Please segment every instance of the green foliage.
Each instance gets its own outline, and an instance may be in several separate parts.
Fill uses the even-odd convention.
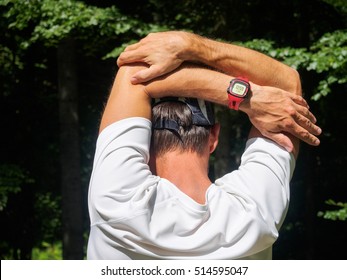
[[[274,44],[276,44],[272,41],[267,40],[263,39],[255,39],[245,42],[234,42],[242,46],[256,50],[260,52],[269,54],[273,49],[274,51]],[[275,54],[272,55],[275,56]]]
[[[335,208],[340,208],[338,209],[322,211],[319,211],[317,215],[319,216],[317,217],[322,217],[325,219],[336,221],[336,220],[347,221],[347,203],[339,202],[335,202],[334,200],[330,199],[324,202],[326,203],[326,204],[334,207]]]
[[[339,30],[332,33],[328,33],[321,37],[311,48],[312,52],[310,64],[307,66],[307,70],[313,70],[319,73],[326,73],[325,79],[321,80],[318,87],[317,93],[313,97],[314,100],[318,100],[321,96],[325,96],[331,92],[331,86],[336,83],[341,84],[347,83],[347,30]]]
[[[60,197],[55,196],[49,192],[43,193],[36,193],[35,198],[35,207],[36,219],[38,219],[42,225],[41,224],[42,239],[48,241],[53,242],[55,239],[57,233],[61,227],[61,214],[62,214],[60,202]]]
[[[23,63],[20,62],[17,56],[16,57],[10,49],[10,48],[0,44],[0,59],[1,69],[0,71],[6,73],[12,73],[12,69],[14,66],[20,69],[23,69]]]
[[[327,96],[331,91],[332,86],[335,84],[347,84],[347,30],[338,30],[334,32],[325,34],[308,49],[302,48],[293,48],[289,47],[279,48],[274,47],[274,42],[259,39],[250,41],[243,44],[245,46],[267,54],[285,63],[298,70],[305,71],[311,71],[322,75],[319,83],[316,87],[316,92],[311,98],[316,101],[323,96]]]
[[[49,242],[42,241],[40,245],[33,248],[32,251],[32,259],[35,260],[62,260],[63,258],[63,254],[62,243],[61,241],[53,242],[49,243]],[[87,244],[88,236],[87,232],[84,235],[84,239],[86,240],[85,244]],[[86,246],[84,249],[86,253]]]
[[[10,165],[4,164],[0,166],[0,211],[4,210],[8,202],[9,196],[16,193],[20,192],[25,185],[33,183],[35,181],[30,177],[29,173],[22,168],[16,165]]]
[[[342,14],[347,14],[347,5],[346,0],[323,0],[323,1],[336,8],[336,10]]]
[[[113,58],[117,58],[120,54],[127,46],[136,42],[137,42],[137,40],[131,39],[130,40],[123,43],[119,46],[118,46],[104,56],[103,59]],[[152,32],[156,32],[168,30],[169,29],[165,26],[160,26],[152,24],[148,24],[150,25],[144,25],[140,32],[138,33],[140,34],[143,36],[144,36]]]
[[[129,28],[129,24],[122,26],[119,22],[119,12],[113,7],[104,10],[94,7],[87,7],[84,3],[79,1],[63,0],[56,1],[52,0],[44,0],[22,1],[11,0],[4,3],[10,7],[4,16],[10,21],[8,28],[20,30],[32,27],[31,31],[30,41],[22,43],[25,48],[28,44],[42,39],[48,45],[56,45],[59,41],[67,36],[78,35],[78,30],[88,29],[97,26],[104,27],[99,30],[101,34],[107,34],[111,30],[114,32],[120,32],[125,29]]]
[[[6,0],[0,0],[0,6],[6,6],[6,10],[3,17],[7,19],[9,29],[18,31],[25,30],[29,32],[29,36],[21,41],[21,46],[24,50],[34,43],[41,41],[47,46],[57,46],[61,40],[67,37],[74,37],[75,39],[85,41],[84,48],[90,53],[102,45],[112,40],[116,43],[122,35],[121,41],[128,42],[134,38],[139,38],[149,33],[163,29],[159,25],[151,24],[146,24],[140,20],[121,14],[116,6],[101,8],[88,5],[81,1],[65,0],[34,0],[28,1]],[[114,49],[107,57],[113,57],[120,52]]]
[[[56,243],[50,244],[46,242],[42,242],[40,247],[37,247],[33,248],[32,253],[32,259],[35,260],[62,260],[62,242],[58,242]]]

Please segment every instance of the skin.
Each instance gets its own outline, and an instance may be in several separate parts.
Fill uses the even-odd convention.
[[[226,88],[232,78],[236,76],[246,76],[251,82],[252,91],[250,97],[240,104],[239,110],[247,114],[253,126],[248,137],[268,137],[298,157],[300,139],[311,145],[319,145],[319,140],[316,136],[320,134],[321,130],[316,124],[316,119],[309,109],[307,103],[302,96],[300,79],[298,73],[289,67],[264,55],[251,50],[228,44],[216,42],[196,35],[184,32],[163,32],[149,35],[138,43],[130,46],[122,53],[118,60],[119,69],[100,124],[100,132],[109,125],[117,121],[131,117],[141,117],[151,120],[151,114],[150,99],[154,98],[173,95],[177,96],[201,98],[227,107],[228,101]],[[172,151],[155,158],[151,158],[152,171],[161,177],[169,180],[198,203],[205,204],[205,193],[211,183],[208,177],[208,168],[209,156],[215,149],[218,143],[219,131],[219,125],[214,125],[209,141],[204,153],[184,152]],[[199,67],[203,63],[214,68]],[[185,176],[187,170],[189,170],[189,176]],[[178,172],[169,172],[173,170]]]
[[[144,70],[148,66],[138,63],[123,66],[119,69],[103,114],[100,126],[100,132],[106,127],[111,124],[126,118],[139,117],[151,120],[151,107],[150,102],[151,98],[167,96],[171,94],[178,96],[203,98],[224,105],[228,102],[225,92],[222,86],[229,82],[230,76],[213,70],[190,65],[183,65],[171,73],[146,84],[132,84],[129,79],[138,71]],[[215,125],[210,136],[209,141],[203,154],[199,154],[192,152],[184,152],[172,151],[158,157],[152,158],[152,165],[156,169],[151,171],[173,183],[181,190],[198,203],[205,204],[205,193],[211,182],[208,177],[208,164],[210,155],[215,149],[218,143],[219,131],[219,125]],[[253,84],[253,95],[259,95],[272,94],[278,97],[283,97],[276,101],[272,101],[273,117],[287,118],[291,119],[291,115],[285,112],[282,106],[283,100],[290,102],[291,106],[302,106],[296,104],[292,99],[287,96],[289,93],[277,88],[269,87],[264,87]],[[293,152],[296,157],[299,149],[299,140],[292,136],[290,140],[293,146]],[[253,127],[250,133],[250,137],[263,137],[257,128]],[[252,111],[252,104],[251,100],[242,105],[245,111]],[[169,172],[174,169],[177,172]],[[266,108],[270,108],[269,103]],[[265,110],[264,114],[269,111]],[[189,169],[189,173],[185,172]]]
[[[302,97],[274,87],[262,86],[252,83],[252,93],[250,98],[241,103],[240,110],[248,114],[252,123],[259,132],[258,136],[270,138],[297,156],[299,148],[299,138],[283,133],[286,130],[293,130],[306,128],[309,133],[315,133],[317,126],[313,124],[316,120],[313,114],[308,110]],[[227,106],[228,102],[228,98],[225,89],[225,85],[229,83],[231,76],[226,74],[209,69],[196,66],[183,64],[182,66],[170,73],[154,80],[146,85],[145,89],[148,95],[155,98],[171,95],[205,99],[211,102]]]
[[[162,77],[180,67],[186,61],[192,61],[205,64],[229,76],[229,82],[232,76],[245,76],[252,82],[252,96],[247,100],[242,102],[239,109],[248,115],[252,123],[262,135],[276,142],[291,152],[296,148],[292,143],[293,136],[313,146],[318,146],[320,142],[317,136],[323,131],[316,124],[316,119],[310,111],[307,103],[302,96],[300,77],[297,71],[280,62],[253,50],[235,45],[219,42],[190,33],[179,31],[169,31],[150,34],[135,44],[128,46],[118,59],[117,64],[121,66],[128,63],[139,62],[145,63],[148,67],[135,72],[130,78],[131,84],[136,84],[151,81],[158,77]],[[276,96],[274,88],[284,90]],[[262,91],[268,94],[257,94]],[[228,104],[221,101],[216,103]],[[222,88],[226,88],[226,82]]]

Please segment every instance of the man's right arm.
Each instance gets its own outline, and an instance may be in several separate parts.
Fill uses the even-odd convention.
[[[147,63],[150,67],[137,73],[133,77],[133,83],[139,83],[148,81],[154,78],[167,73],[178,67],[182,62],[186,61],[202,63],[230,75],[237,76],[245,76],[256,84],[277,87],[296,94],[301,91],[300,79],[297,71],[286,65],[266,55],[254,50],[233,44],[221,42],[197,35],[192,33],[180,31],[170,31],[166,32],[151,33],[137,43],[129,46],[125,50],[118,59],[118,66],[122,65],[126,63],[141,61]]]
[[[265,87],[252,83],[252,91],[251,96],[248,100],[241,103],[240,109],[248,114],[256,114],[257,123],[253,123],[263,134],[258,136],[268,137],[291,152],[293,150],[295,155],[298,150],[298,140],[290,139],[284,132],[291,130],[300,131],[296,137],[300,138],[302,133],[306,137],[310,137],[312,142],[318,139],[315,135],[319,129],[314,123],[316,119],[311,112],[305,107],[297,104],[303,102],[302,97],[274,87]],[[188,65],[184,64],[176,70],[170,73],[152,81],[145,86],[145,91],[153,98],[168,96],[193,97],[203,99],[226,106],[228,105],[228,98],[226,90],[232,76],[216,71],[194,65]],[[259,100],[263,98],[269,101],[259,107]],[[310,135],[306,135],[306,130],[301,127],[308,123],[307,129]],[[286,125],[276,126],[277,123],[283,123]]]
[[[254,83],[265,86],[270,86],[275,87],[297,94],[301,94],[301,87],[300,78],[298,72],[294,69],[285,64],[278,61],[264,54],[254,50],[234,44],[217,41],[196,35],[192,35],[188,37],[189,39],[189,48],[181,55],[187,57],[191,56],[193,60],[199,61],[205,64],[215,68],[225,73],[234,75],[235,76],[245,76]]]
[[[310,145],[317,146],[320,142],[316,136],[322,132],[315,124],[316,120],[309,117],[309,109],[306,101],[302,98],[301,81],[297,71],[286,65],[257,51],[231,44],[224,43],[208,39],[192,33],[177,31],[169,31],[150,34],[138,42],[126,48],[117,61],[118,65],[140,61],[146,63],[149,67],[138,72],[133,75],[131,81],[135,84],[144,82],[171,72],[178,67],[185,61],[191,61],[202,63],[231,76],[242,76],[259,85],[279,88],[292,94],[287,96],[286,102],[293,103],[299,106],[288,106],[284,115],[291,114],[291,119],[284,122],[279,119],[275,122],[271,117],[266,121],[267,113],[270,109],[268,105],[273,99],[279,97],[270,94],[259,96],[259,98],[252,97],[252,103],[248,107],[241,103],[240,110],[247,113],[252,123],[260,130],[261,134],[277,142],[279,138],[287,137],[282,134],[275,134],[282,128],[281,132],[293,135]]]

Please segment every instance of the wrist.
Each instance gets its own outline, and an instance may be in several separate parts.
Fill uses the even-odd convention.
[[[228,97],[228,107],[233,110],[239,110],[240,105],[246,101],[249,97],[251,92],[251,86],[247,78],[245,77],[236,77],[231,80],[229,85],[227,89]]]
[[[196,45],[194,38],[195,34],[184,31],[176,31],[175,34],[176,35],[174,44],[178,46],[176,54],[177,58],[178,58],[183,61],[192,61],[195,56],[195,43]]]
[[[182,38],[184,42],[184,47],[180,55],[182,60],[193,62],[204,63],[208,60],[206,57],[206,50],[208,46],[205,41],[207,40],[207,39],[199,35],[192,33],[186,32],[182,32]]]
[[[245,113],[246,113],[249,117],[252,111],[252,100],[261,90],[261,86],[258,85],[251,82],[249,82],[249,83],[251,87],[251,91],[250,91],[248,96],[247,97],[239,106],[239,111],[241,111]]]

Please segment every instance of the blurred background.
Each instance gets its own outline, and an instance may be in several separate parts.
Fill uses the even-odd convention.
[[[347,146],[344,138],[347,122],[347,1],[343,0],[215,0],[183,0],[171,1],[157,0],[105,1],[89,0],[82,1],[66,0],[0,0],[0,97],[1,131],[0,186],[0,259],[84,259],[89,227],[87,203],[88,186],[94,154],[99,121],[117,69],[116,59],[125,46],[138,40],[151,32],[166,30],[186,30],[215,39],[231,42],[255,49],[296,68],[301,75],[304,95],[323,130],[320,147],[312,147],[303,143],[291,187],[291,204],[279,238],[274,247],[274,259],[346,259],[347,239]],[[222,139],[212,161],[211,178],[238,167],[249,126],[246,115],[215,107],[220,122],[230,124],[222,128]]]

